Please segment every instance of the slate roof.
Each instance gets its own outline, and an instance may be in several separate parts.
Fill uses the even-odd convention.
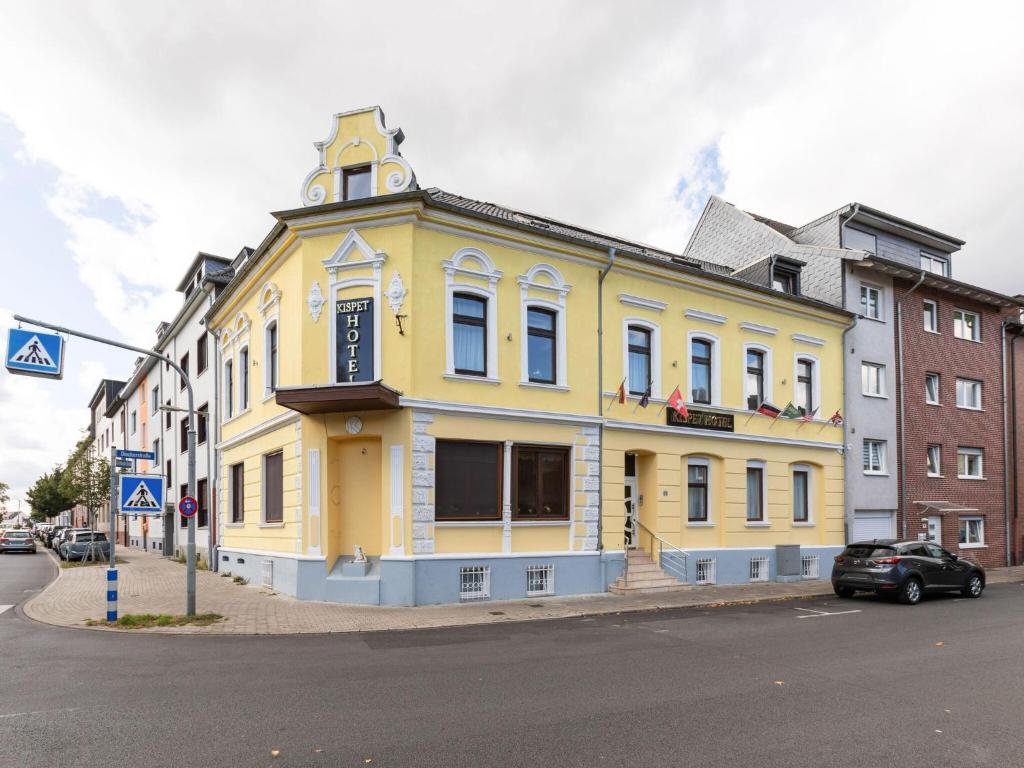
[[[799,228],[773,219],[759,215],[750,211],[744,211],[750,216],[758,222],[766,225],[785,236],[788,237]]]

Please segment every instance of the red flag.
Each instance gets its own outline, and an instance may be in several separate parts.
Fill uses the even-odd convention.
[[[835,427],[842,425],[843,419],[838,409],[829,420],[830,424]]]
[[[682,419],[687,419],[689,414],[683,398],[677,385],[667,401],[667,406],[677,412]]]
[[[617,391],[617,398],[619,403],[621,404],[625,403],[626,396],[625,387],[625,383],[626,379],[624,378]]]
[[[776,407],[767,402],[762,402],[756,411],[757,413],[768,416],[772,418],[778,418],[780,414],[780,410]]]
[[[809,412],[808,412],[801,416],[801,420],[805,422],[812,422],[814,419],[818,411],[818,408],[815,408]]]

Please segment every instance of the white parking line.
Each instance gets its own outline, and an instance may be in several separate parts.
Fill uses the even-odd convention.
[[[806,615],[800,615],[795,618],[801,619],[812,618],[860,613],[860,609],[846,611],[832,612],[820,611],[812,609],[800,608],[794,608],[794,610],[807,612]]]
[[[0,605],[0,614],[2,614],[6,611],[14,607],[13,605]]]

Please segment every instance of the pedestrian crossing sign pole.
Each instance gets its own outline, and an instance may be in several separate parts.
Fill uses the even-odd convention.
[[[63,379],[64,349],[64,338],[58,334],[51,334],[38,331],[12,328],[8,332],[8,342],[5,363],[7,370],[12,373],[46,378]]]

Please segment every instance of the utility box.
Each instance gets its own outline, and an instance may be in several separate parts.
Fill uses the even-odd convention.
[[[787,544],[775,546],[776,581],[783,582],[792,582],[801,581],[802,575],[800,545]]]

